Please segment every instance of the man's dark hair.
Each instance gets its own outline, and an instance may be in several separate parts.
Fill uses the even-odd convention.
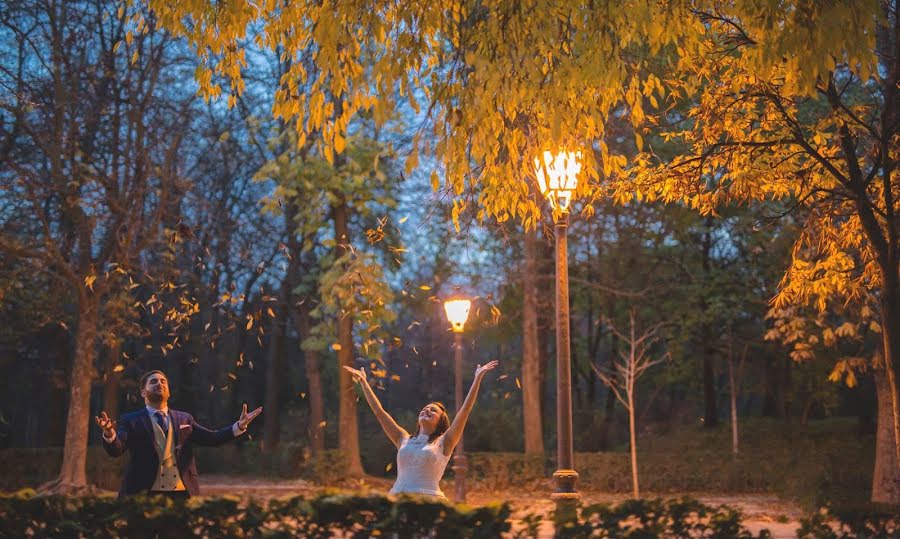
[[[145,388],[148,378],[154,374],[160,374],[168,380],[167,375],[163,371],[159,370],[152,370],[143,374],[140,379],[140,390]]]

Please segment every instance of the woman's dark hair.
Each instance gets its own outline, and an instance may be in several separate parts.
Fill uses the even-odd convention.
[[[444,405],[440,402],[435,401],[428,404],[433,404],[439,408],[442,412],[442,414],[437,424],[433,433],[429,436],[428,443],[432,443],[449,429],[450,423],[449,416]],[[418,436],[420,428],[417,422],[417,428],[416,435]]]

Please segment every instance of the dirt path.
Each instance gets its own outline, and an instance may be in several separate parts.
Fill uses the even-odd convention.
[[[762,528],[768,529],[776,539],[794,539],[799,525],[799,519],[803,514],[800,508],[773,495],[724,495],[697,493],[685,493],[708,505],[727,505],[740,509],[744,516],[744,526],[757,535]],[[282,480],[254,477],[210,475],[201,478],[201,486],[204,495],[235,495],[261,498],[304,495],[313,496],[323,492],[323,487],[300,479]],[[481,505],[501,500],[509,500],[512,507],[514,522],[528,513],[536,513],[548,515],[554,506],[549,499],[549,489],[546,493],[539,488],[526,492],[506,490],[490,491],[477,489],[470,492],[466,502],[475,505]],[[390,488],[391,480],[370,477],[365,479],[338,485],[342,489],[385,494]],[[611,503],[625,500],[627,495],[588,491],[582,493],[584,503]],[[553,536],[553,528],[551,522],[545,522],[541,529],[541,538]],[[671,493],[658,496],[668,498],[675,497]],[[657,497],[652,493],[648,493],[647,497]]]

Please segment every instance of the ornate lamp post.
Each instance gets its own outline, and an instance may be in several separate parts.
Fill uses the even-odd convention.
[[[444,302],[445,311],[448,319],[451,323],[455,338],[455,401],[456,413],[458,414],[462,406],[463,400],[462,359],[463,340],[462,335],[471,305],[471,300],[456,298]],[[464,453],[463,437],[461,437],[456,447],[452,467],[455,477],[455,502],[460,503],[465,502],[466,494],[466,487],[465,482],[467,467],[467,459]]]
[[[536,178],[542,193],[549,201],[554,211],[556,246],[556,336],[557,358],[557,443],[558,468],[554,473],[555,490],[551,497],[556,503],[558,514],[563,517],[573,514],[580,495],[575,486],[578,476],[574,467],[572,404],[571,399],[571,384],[567,242],[568,212],[572,195],[577,186],[577,176],[581,169],[581,152],[562,151],[556,154],[545,151],[541,157],[534,160]]]

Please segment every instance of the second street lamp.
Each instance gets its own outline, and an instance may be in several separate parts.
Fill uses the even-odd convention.
[[[462,363],[462,351],[463,345],[462,336],[465,324],[467,320],[471,304],[469,299],[452,299],[444,302],[446,315],[452,326],[455,338],[455,402],[456,414],[458,415],[462,406],[463,398]],[[465,483],[467,468],[467,459],[464,453],[463,437],[461,436],[455,450],[452,469],[454,470],[455,502],[460,503],[465,502],[466,494],[466,487]]]
[[[577,187],[578,175],[581,169],[581,152],[564,151],[554,154],[545,150],[541,158],[534,158],[536,178],[542,193],[549,201],[554,210],[556,246],[556,327],[557,367],[557,449],[558,467],[554,474],[555,490],[551,497],[556,503],[558,514],[565,516],[572,516],[581,494],[575,489],[578,475],[574,468],[573,433],[571,390],[570,342],[567,249],[568,212],[573,193]]]

